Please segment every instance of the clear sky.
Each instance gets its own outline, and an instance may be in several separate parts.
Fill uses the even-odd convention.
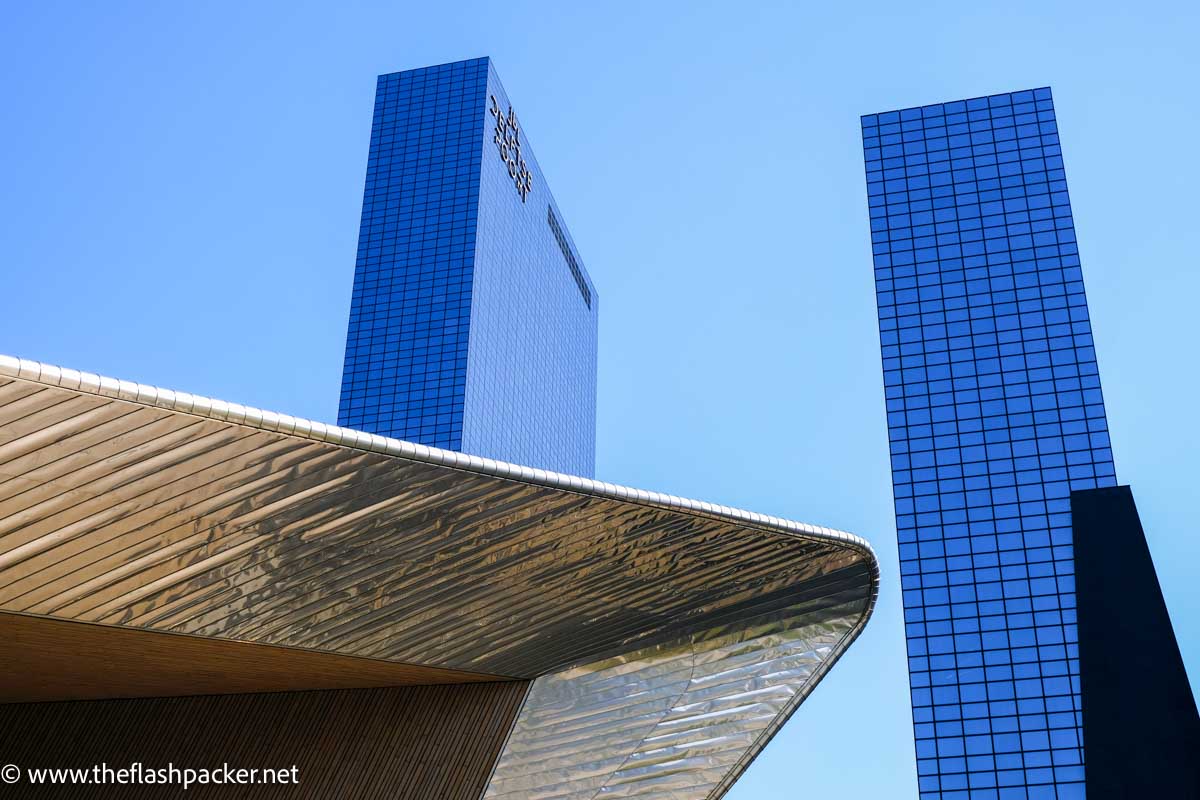
[[[916,794],[859,123],[859,114],[1045,85],[1054,90],[1119,479],[1132,484],[1193,685],[1200,682],[1200,535],[1196,298],[1200,297],[1196,221],[1200,208],[1199,13],[1196,3],[884,3],[826,4],[385,2],[288,3],[4,3],[0,40],[0,351],[334,422],[376,74],[483,55],[492,55],[602,299],[597,474],[605,480],[702,498],[856,532],[873,541],[884,568],[879,609],[862,637],[747,773],[729,798],[912,797]]]

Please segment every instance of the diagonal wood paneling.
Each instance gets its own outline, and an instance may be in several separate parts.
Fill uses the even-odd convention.
[[[146,767],[235,768],[297,768],[298,785],[219,786],[194,784],[184,793],[181,786],[106,786],[32,787],[25,781],[0,788],[5,798],[158,798],[177,797],[281,800],[291,798],[354,798],[370,800],[478,800],[528,688],[526,681],[449,685],[212,696],[0,705],[0,749],[4,763],[26,768],[87,768],[103,763],[116,770],[138,762]]]
[[[87,699],[148,697],[422,685],[496,681],[502,677],[334,654],[325,652],[161,632],[129,627],[100,625],[0,612],[0,703]]]

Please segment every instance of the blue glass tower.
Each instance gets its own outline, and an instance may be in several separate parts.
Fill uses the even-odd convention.
[[[862,122],[921,798],[1083,798],[1084,772],[1070,493],[1116,483],[1051,92],[1043,88],[864,116]]]
[[[583,476],[593,474],[598,297],[490,59],[484,58],[379,76],[378,80],[338,418],[339,424],[415,442]]]

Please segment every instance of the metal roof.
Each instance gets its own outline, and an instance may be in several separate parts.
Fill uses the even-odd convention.
[[[183,393],[0,355],[0,611],[297,648],[535,681],[484,797],[719,797],[861,631],[874,605],[879,569],[870,545],[851,534],[715,505],[437,449]]]

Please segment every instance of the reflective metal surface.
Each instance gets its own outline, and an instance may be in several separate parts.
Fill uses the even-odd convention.
[[[721,507],[435,449],[161,389],[0,356],[0,610],[274,644],[537,680],[497,767],[488,797],[719,796],[861,630],[874,602],[878,566],[868,545],[848,534]]]
[[[801,607],[750,620],[733,627],[706,631],[676,643],[648,648],[536,679],[485,794],[488,800],[528,798],[571,800],[598,797],[648,797],[678,799],[720,797],[811,690],[853,634],[869,600],[862,598],[817,612]]]

